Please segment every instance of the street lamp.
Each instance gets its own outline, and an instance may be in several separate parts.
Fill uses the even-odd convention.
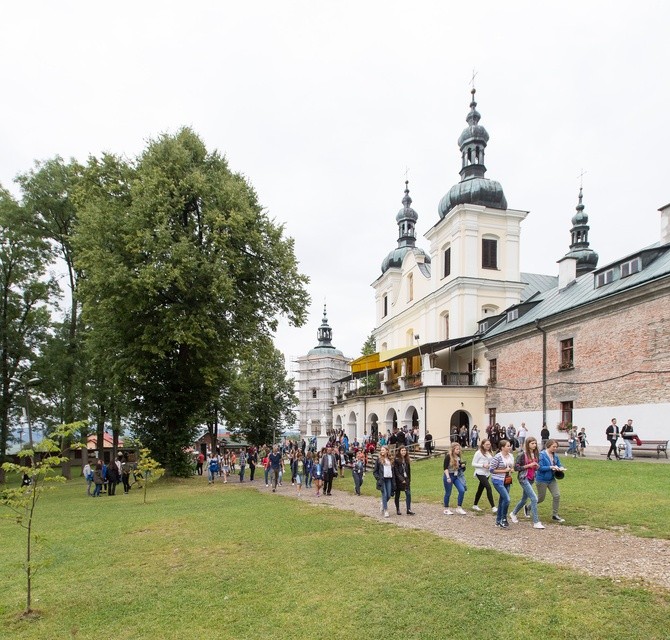
[[[30,414],[29,389],[30,386],[37,384],[42,381],[38,378],[33,378],[26,381],[15,378],[11,378],[12,381],[23,386],[25,394],[25,400],[26,418],[28,430],[29,446],[32,451],[33,445],[32,428]]]

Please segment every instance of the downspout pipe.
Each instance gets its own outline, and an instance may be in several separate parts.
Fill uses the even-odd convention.
[[[542,417],[543,427],[547,422],[547,333],[540,325],[540,320],[536,318],[535,323],[536,328],[542,333]]]

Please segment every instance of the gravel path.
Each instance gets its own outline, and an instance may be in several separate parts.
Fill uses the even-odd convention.
[[[444,516],[441,504],[413,503],[412,508],[416,513],[414,517],[404,514],[404,493],[401,497],[402,516],[395,515],[395,505],[391,504],[391,518],[384,518],[380,512],[380,499],[367,496],[359,496],[343,491],[333,490],[332,496],[316,496],[312,489],[303,491],[300,500],[318,506],[351,511],[396,526],[421,530],[474,547],[496,550],[570,568],[594,576],[606,577],[616,581],[625,579],[670,589],[670,540],[643,538],[612,531],[544,522],[546,530],[532,529],[532,521],[521,517],[517,525],[510,523],[509,529],[503,530],[495,527],[495,517],[490,511],[479,513],[469,512],[465,515]],[[295,486],[285,485],[277,488],[277,494],[297,499]],[[271,492],[263,483],[254,482],[251,486],[263,492]]]

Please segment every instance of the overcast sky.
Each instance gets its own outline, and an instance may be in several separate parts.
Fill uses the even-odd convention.
[[[311,315],[305,328],[281,328],[277,344],[291,360],[313,348],[325,298],[335,346],[354,358],[374,325],[374,297],[370,285],[380,274],[381,259],[397,244],[396,214],[401,204],[407,167],[421,248],[429,249],[423,235],[436,222],[438,201],[459,178],[460,154],[456,141],[465,125],[472,71],[475,67],[478,108],[488,132],[487,176],[502,183],[509,207],[531,211],[522,226],[521,270],[558,275],[556,261],[566,253],[582,168],[591,245],[600,255],[600,265],[659,240],[659,207],[670,201],[667,158],[670,44],[670,2],[569,2],[330,1],[48,2],[3,2],[0,24],[0,66],[3,92],[0,102],[0,182],[7,187],[36,160],[60,155],[80,160],[107,151],[133,156],[143,149],[148,138],[188,125],[201,135],[208,148],[225,153],[232,169],[247,174],[268,211],[295,240],[300,267],[310,277]]]

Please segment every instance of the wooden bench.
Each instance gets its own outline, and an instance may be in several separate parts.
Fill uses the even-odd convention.
[[[549,438],[555,440],[558,444],[558,452],[568,453],[567,452],[569,446],[568,440],[568,438]],[[579,451],[578,447],[577,449],[577,453]]]
[[[659,459],[662,452],[667,460],[668,456],[667,450],[668,440],[641,440],[641,444],[639,446],[635,441],[631,441],[633,456],[637,454],[656,454]],[[618,449],[619,455],[623,455],[626,446],[622,443],[618,443]]]

